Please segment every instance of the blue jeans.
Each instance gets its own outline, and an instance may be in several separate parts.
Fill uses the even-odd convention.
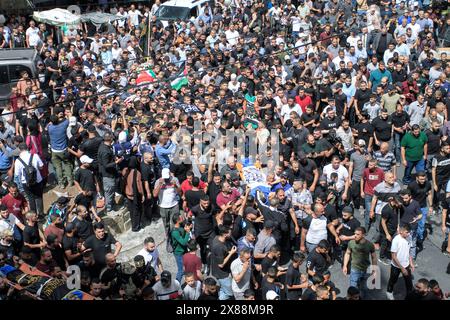
[[[414,168],[415,168],[416,172],[423,171],[425,170],[425,161],[423,158],[417,161],[407,161],[407,166],[405,167],[405,171],[403,179],[403,184],[406,185],[410,183],[411,181],[411,174]]]
[[[104,191],[106,209],[108,212],[114,210],[115,200],[116,182],[114,178],[107,177],[103,177],[102,179]]]
[[[396,160],[397,163],[401,163],[401,139],[403,138],[404,134],[401,134],[397,132],[394,132],[393,137],[393,152],[395,156]]]
[[[234,296],[233,293],[231,286],[231,277],[226,277],[228,278],[218,279],[218,281],[220,285],[219,296],[219,300],[227,300]]]
[[[310,253],[314,251],[314,250],[317,246],[317,244],[313,244],[306,241],[305,240],[305,245],[307,249],[308,253]]]
[[[183,257],[182,255],[178,255],[174,254],[175,259],[176,261],[177,267],[178,271],[177,269],[176,279],[181,283],[181,282],[183,275]]]
[[[410,255],[413,259],[414,261],[416,258],[416,248],[417,236],[417,232],[418,228],[416,227],[417,228],[412,227],[409,235],[407,239],[410,245]]]
[[[368,290],[367,285],[367,280],[369,276],[369,274],[368,273],[364,271],[356,270],[352,268],[350,272],[350,286],[356,287],[356,288],[360,289],[362,298],[366,297],[367,295]]]
[[[421,208],[422,213],[422,217],[420,221],[418,222],[417,235],[417,240],[422,241],[424,240],[424,235],[425,227],[428,211],[428,207],[423,207],[425,208]]]
[[[364,217],[366,232],[370,231],[369,230],[370,224],[370,214],[371,204],[373,196],[369,195],[365,195],[364,200],[365,206]]]

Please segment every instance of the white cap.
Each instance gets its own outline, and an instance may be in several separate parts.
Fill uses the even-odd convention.
[[[279,298],[279,296],[275,291],[271,290],[269,290],[266,294],[266,300],[277,300],[275,299]]]
[[[358,145],[361,146],[366,146],[366,144],[365,140],[361,139],[358,140]]]
[[[164,168],[163,170],[162,168],[162,175],[161,175],[163,179],[169,179],[170,177],[170,170],[168,168]]]
[[[77,121],[76,117],[72,116],[69,118],[69,125],[71,126],[75,126],[77,123]]]
[[[236,74],[233,73],[233,75],[232,73],[230,77],[231,81],[234,81],[236,78],[237,77]]]
[[[119,135],[118,139],[119,143],[123,143],[127,141],[127,135],[125,131],[123,131],[119,133]]]
[[[84,164],[85,163],[89,164],[93,162],[94,160],[88,156],[86,155],[84,155],[80,157],[80,162]]]

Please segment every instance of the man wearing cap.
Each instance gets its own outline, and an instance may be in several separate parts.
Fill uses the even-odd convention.
[[[74,179],[75,185],[79,192],[75,200],[75,204],[82,204],[92,212],[98,221],[100,220],[96,213],[96,206],[94,203],[96,196],[100,191],[98,183],[97,178],[93,172],[90,168],[94,161],[93,159],[86,155],[82,155],[80,158],[81,165],[79,169],[75,172]]]
[[[172,216],[179,213],[179,206],[178,202],[181,195],[181,187],[179,182],[177,178],[172,176],[170,171],[168,168],[164,168],[161,174],[161,178],[157,180],[153,192],[153,196],[158,198],[158,203],[160,210],[160,214],[163,220],[164,225],[166,233],[169,232]]]
[[[417,172],[425,170],[425,162],[427,158],[428,150],[428,138],[424,132],[421,132],[419,125],[415,124],[412,127],[412,131],[405,134],[401,141],[401,148],[402,162],[405,167],[405,171],[403,179],[403,183],[406,185],[411,182],[411,174],[413,169],[415,168]]]

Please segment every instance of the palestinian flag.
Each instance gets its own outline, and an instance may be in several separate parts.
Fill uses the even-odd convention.
[[[178,75],[176,79],[174,79],[171,83],[171,88],[176,90],[179,91],[183,86],[188,85],[187,72],[186,66],[185,65],[183,72]]]
[[[136,80],[136,84],[149,83],[154,81],[156,77],[156,76],[152,69],[147,69],[149,70],[142,70],[138,76],[138,77]]]

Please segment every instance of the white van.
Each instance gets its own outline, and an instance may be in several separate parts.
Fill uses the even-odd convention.
[[[201,6],[210,0],[169,0],[169,1],[162,3],[158,9],[155,14],[158,20],[162,22],[164,27],[167,27],[169,21],[174,21],[179,20],[188,22],[192,17],[196,19],[199,15]]]

